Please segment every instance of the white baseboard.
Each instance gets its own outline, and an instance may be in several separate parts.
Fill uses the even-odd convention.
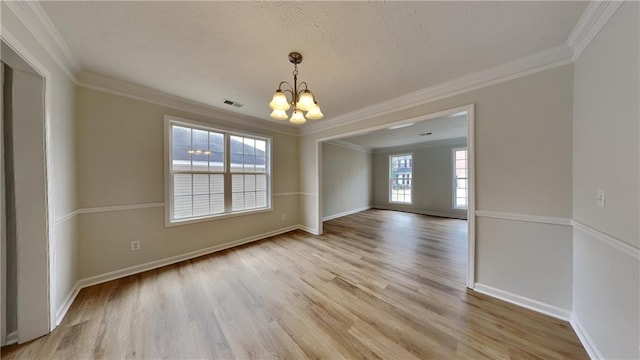
[[[5,344],[3,344],[3,346],[14,345],[12,344],[17,344],[18,337],[17,334],[17,330],[6,335]]]
[[[493,297],[497,298],[510,303],[538,312],[566,321],[570,321],[571,315],[570,311],[539,301],[505,291],[480,283],[475,283],[474,291]]]
[[[55,323],[52,329],[56,327],[60,324],[70,308],[78,294],[81,289],[80,285],[80,281],[77,281],[65,299],[62,305],[56,312]]]
[[[419,214],[439,217],[459,219],[463,220],[467,220],[467,216],[463,215],[426,210],[407,209],[403,208],[384,205],[374,205],[370,208],[385,210],[389,210],[406,212]]]
[[[360,208],[351,210],[336,214],[323,217],[323,221],[327,221],[346,216],[371,209],[371,206],[366,206]]]
[[[270,237],[295,230],[302,230],[314,234],[318,231],[301,225],[294,225],[288,227],[279,229],[238,240],[194,251],[146,263],[82,279],[78,281],[56,313],[56,322],[55,326],[59,326],[81,289],[109,281],[162,267],[216,252]]]
[[[586,351],[591,359],[605,359],[595,345],[591,338],[582,326],[573,313],[571,316],[570,323],[575,332]]]
[[[194,258],[248,243],[301,228],[297,225],[284,228],[256,235],[230,242],[170,257],[114,271],[99,275],[94,276],[80,280],[80,288],[86,287],[116,279],[154,269]]]
[[[317,229],[316,228],[312,228],[302,225],[298,225],[297,229],[304,231],[313,235],[320,235]]]

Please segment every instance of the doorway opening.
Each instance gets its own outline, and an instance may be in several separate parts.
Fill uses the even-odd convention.
[[[475,281],[475,190],[474,105],[470,104],[426,115],[319,139],[316,143],[317,161],[318,233],[323,234],[323,221],[371,208],[410,212],[434,216],[466,220],[467,245],[466,264],[466,287],[473,289]],[[371,163],[369,168],[364,164],[359,171],[352,171],[358,161],[352,161],[346,156],[332,155],[331,150],[339,147],[345,147],[367,153]],[[358,203],[347,212],[341,202]],[[349,184],[348,179],[354,179],[361,184]],[[367,201],[367,192],[371,193]]]
[[[47,150],[49,146],[48,131],[49,97],[51,93],[46,79],[50,78],[49,72],[16,40],[4,33],[1,44],[2,88],[2,116],[0,156],[1,161],[0,222],[0,231],[2,239],[1,294],[2,321],[1,336],[2,345],[25,342],[49,333],[52,329],[51,280],[53,263],[50,259],[52,243],[52,203],[49,198],[52,187]]]

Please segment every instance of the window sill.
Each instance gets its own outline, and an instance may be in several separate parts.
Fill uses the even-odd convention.
[[[177,220],[169,221],[165,219],[165,228],[192,224],[225,219],[242,216],[251,215],[269,212],[273,211],[273,207],[256,210],[249,210],[231,213],[225,214],[213,215],[196,218],[192,218],[183,220]]]

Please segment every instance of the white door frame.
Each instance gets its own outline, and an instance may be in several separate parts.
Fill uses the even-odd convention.
[[[46,182],[45,189],[45,204],[41,204],[46,208],[46,237],[40,244],[40,251],[45,250],[47,259],[46,269],[45,273],[31,274],[25,278],[38,277],[40,283],[46,283],[46,292],[39,289],[38,293],[45,293],[48,318],[42,319],[43,323],[33,327],[42,328],[46,324],[46,329],[52,331],[55,327],[55,311],[53,303],[55,298],[55,279],[54,275],[55,263],[55,244],[54,237],[55,231],[53,193],[53,176],[51,160],[51,140],[50,136],[52,84],[51,70],[46,66],[16,37],[7,29],[2,25],[1,40],[6,44],[42,77],[44,82],[44,117],[42,121],[44,140],[43,148],[44,154],[44,173]],[[29,268],[32,257],[30,256],[31,250],[23,247],[21,252],[19,247],[17,257],[18,288],[30,286],[21,282],[21,273],[28,272],[34,273]],[[29,336],[20,334],[33,334],[32,324],[21,323],[18,317],[18,344],[30,340]],[[18,299],[18,314],[28,312],[30,309],[20,309],[21,304]],[[18,295],[22,291],[18,290]]]
[[[476,251],[475,240],[475,124],[474,104],[469,104],[454,108],[429,114],[357,130],[349,132],[317,139],[315,147],[316,155],[316,170],[317,180],[316,184],[317,204],[317,234],[323,234],[323,211],[322,154],[321,143],[327,141],[361,134],[373,131],[387,128],[391,126],[418,122],[451,115],[462,112],[466,112],[467,116],[467,136],[469,188],[468,199],[467,219],[468,223],[468,255],[466,285],[469,289],[474,289],[475,285],[475,253]]]

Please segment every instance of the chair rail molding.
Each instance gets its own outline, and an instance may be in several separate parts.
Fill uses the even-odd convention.
[[[571,226],[571,221],[569,218],[557,217],[553,217],[533,215],[516,213],[498,212],[492,211],[476,210],[476,217],[492,218],[506,220],[510,220],[526,222],[547,224],[554,225]]]

